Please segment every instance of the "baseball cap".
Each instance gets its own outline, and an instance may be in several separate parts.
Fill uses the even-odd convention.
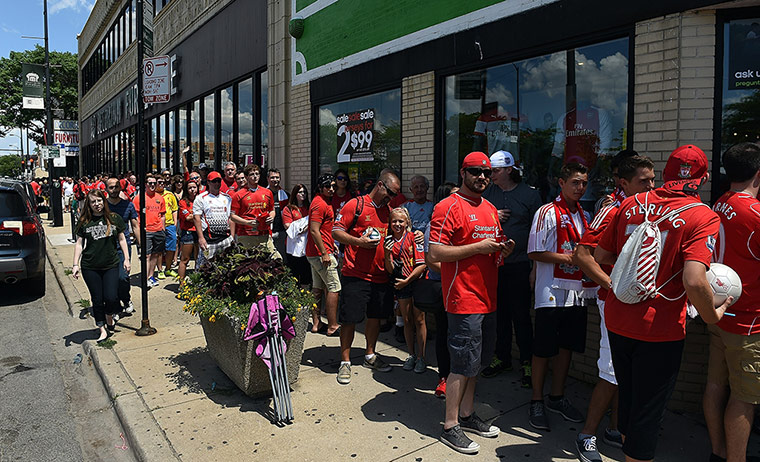
[[[464,159],[462,163],[462,168],[475,167],[491,167],[491,163],[489,158],[483,152],[479,152],[475,151],[468,154]]]
[[[705,182],[708,169],[708,161],[706,156],[700,148],[694,145],[685,145],[677,148],[670,154],[663,172],[664,186],[670,189],[681,189],[687,192],[694,192]]]
[[[222,178],[219,172],[213,171],[208,174],[207,179],[209,182],[217,179],[221,179]]]
[[[198,167],[200,169],[209,169],[209,167],[204,163],[200,163]]]
[[[521,170],[516,164],[513,156],[510,152],[504,151],[497,151],[490,156],[490,162],[492,168],[501,168],[512,167]]]

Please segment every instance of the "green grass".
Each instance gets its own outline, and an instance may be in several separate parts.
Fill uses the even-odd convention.
[[[84,309],[89,308],[91,305],[90,300],[86,299],[81,299],[76,302],[76,303],[82,307]]]
[[[99,347],[107,349],[112,349],[114,345],[118,342],[112,339],[108,339],[106,340],[101,342],[97,344]]]
[[[73,274],[73,271],[69,269],[65,269],[64,272],[66,275],[70,275]]]

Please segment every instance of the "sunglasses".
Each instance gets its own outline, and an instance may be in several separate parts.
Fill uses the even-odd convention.
[[[202,178],[199,176],[193,176],[189,178],[191,179],[190,180],[194,181],[198,181]]]
[[[341,181],[347,181],[348,179],[347,177],[343,176],[338,176],[337,175],[336,180]]]
[[[156,186],[156,182],[147,182],[147,184],[149,187],[152,186]]]
[[[211,183],[221,183],[222,180],[220,179],[213,179],[215,180],[210,180]]]
[[[164,184],[166,183],[163,181],[158,181],[157,184],[165,185]]]
[[[465,169],[466,172],[473,176],[478,177],[482,175],[486,178],[490,178],[492,173],[492,170],[488,169],[483,169],[474,167],[470,167]]]
[[[382,186],[385,188],[386,192],[390,198],[395,198],[398,194],[398,192],[394,192],[383,183],[382,182]]]

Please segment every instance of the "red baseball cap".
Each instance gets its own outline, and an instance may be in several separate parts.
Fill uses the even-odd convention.
[[[216,171],[211,171],[207,176],[207,181],[210,181],[208,182],[218,179],[222,179],[222,177],[220,173]]]
[[[464,159],[462,163],[462,168],[477,167],[481,168],[486,167],[491,168],[490,160],[488,156],[482,152],[475,151],[468,154]]]
[[[682,189],[687,192],[695,192],[707,180],[708,162],[706,155],[700,148],[694,145],[685,145],[677,148],[670,154],[663,172],[664,186],[670,189]]]

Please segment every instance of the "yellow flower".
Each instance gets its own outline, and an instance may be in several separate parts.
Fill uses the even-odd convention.
[[[245,325],[244,323],[242,326],[241,324],[241,331],[245,331],[246,326]]]
[[[296,317],[294,315],[292,318],[293,323],[294,322],[296,321]]]
[[[317,308],[317,304],[315,302],[313,305],[313,308],[317,309],[315,308]]]
[[[215,315],[212,315],[209,319],[210,322],[214,323],[216,320],[216,319]]]
[[[297,312],[300,312],[301,311],[301,307],[298,307],[297,310]]]

